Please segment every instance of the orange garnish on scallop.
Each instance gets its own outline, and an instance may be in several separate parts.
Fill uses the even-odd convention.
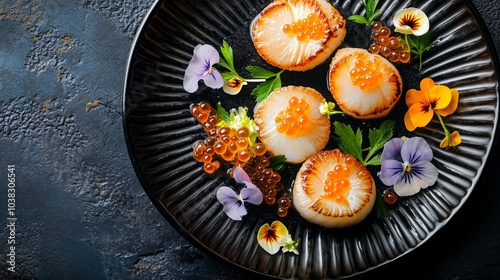
[[[377,54],[373,54],[364,49],[352,48],[344,48],[338,50],[331,62],[328,80],[331,94],[343,112],[357,119],[372,119],[386,116],[392,109],[400,98],[402,94],[402,89],[403,85],[401,75],[395,66],[385,58]]]
[[[324,0],[274,0],[256,18],[251,29],[251,36],[257,52],[267,63],[283,69],[294,71],[305,71],[313,68],[327,60],[344,39],[346,34],[345,20],[339,12],[328,2]]]
[[[298,172],[294,183],[293,192],[293,203],[295,208],[301,216],[310,222],[329,228],[334,228],[345,227],[354,225],[364,220],[371,211],[375,202],[376,196],[376,187],[373,178],[368,170],[356,159],[351,155],[345,154],[337,149],[322,151],[305,161]]]
[[[319,92],[312,88],[300,86],[288,86],[274,90],[264,101],[262,101],[258,106],[254,116],[255,123],[258,127],[259,138],[266,146],[269,151],[275,155],[285,155],[288,163],[298,163],[302,162],[325,147],[328,142],[330,135],[330,121],[326,115],[321,114],[319,108],[324,98]]]

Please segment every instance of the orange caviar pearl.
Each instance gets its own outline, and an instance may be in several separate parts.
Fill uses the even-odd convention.
[[[226,152],[228,146],[220,141],[216,141],[216,142],[213,147],[216,154],[220,155]]]
[[[324,187],[323,186],[324,193],[323,195],[339,203],[344,203],[346,200],[345,191],[349,189],[351,185],[350,183],[349,174],[350,174],[348,166],[341,164],[336,164],[327,174],[327,178],[323,181]]]
[[[198,105],[200,112],[207,114],[211,111],[212,108],[211,107],[209,103],[207,102],[203,101],[198,104]]]
[[[367,60],[363,62],[356,60],[353,68],[350,72],[350,77],[353,84],[359,87],[363,90],[367,91],[377,87],[381,83],[382,79],[382,73],[377,71],[377,67],[374,62]]]
[[[276,128],[278,132],[289,136],[301,133],[308,130],[310,122],[307,116],[310,110],[309,105],[305,100],[292,96],[288,101],[288,106],[283,110],[279,112],[275,118]]]
[[[253,152],[256,156],[260,156],[264,155],[267,151],[267,147],[262,143],[256,143],[253,147]]]
[[[249,144],[247,139],[246,139],[242,138],[244,139],[239,139],[235,142],[238,148],[238,150],[243,150],[247,148]]]
[[[241,151],[237,153],[237,159],[241,162],[246,162],[250,159],[251,155],[251,153],[247,150],[246,149]]]
[[[221,164],[217,161],[212,161],[214,162],[207,162],[203,164],[203,168],[206,173],[208,174],[212,174],[219,169],[220,165]]]
[[[232,153],[236,153],[239,150],[238,147],[235,142],[230,142],[227,146],[229,151]]]
[[[229,162],[233,160],[235,156],[235,153],[231,152],[228,148],[228,150],[225,150],[227,151],[220,156],[224,159],[224,160]]]
[[[327,30],[325,26],[319,17],[314,13],[310,13],[304,18],[296,21],[289,24],[283,24],[282,31],[286,34],[291,36],[295,36],[298,41],[305,41],[309,39],[318,40],[322,38],[324,34]]]

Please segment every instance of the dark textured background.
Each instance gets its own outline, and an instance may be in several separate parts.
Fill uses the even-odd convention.
[[[32,279],[247,279],[251,276],[206,255],[183,239],[162,217],[149,200],[139,183],[131,166],[124,141],[121,118],[122,90],[127,59],[134,36],[153,0],[0,0],[0,214],[6,219],[6,166],[16,164],[16,213],[18,220],[16,274],[6,272],[7,230],[3,225],[0,238],[0,279],[11,277]],[[462,208],[447,225],[427,242],[409,254],[373,271],[360,275],[360,279],[377,277],[415,279],[491,279],[500,277],[500,182],[496,174],[500,169],[499,147],[482,180]],[[496,50],[500,50],[500,7],[497,0],[473,0],[491,33]]]

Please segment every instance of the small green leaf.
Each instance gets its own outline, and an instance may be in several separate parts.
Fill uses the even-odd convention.
[[[351,154],[352,155],[361,162],[363,162],[362,151],[362,134],[359,127],[355,133],[350,125],[343,124],[338,121],[334,121],[334,131],[337,136],[334,139],[338,145],[341,151],[347,154]]]
[[[268,97],[270,93],[276,89],[281,87],[281,80],[279,75],[278,75],[273,79],[271,79],[264,82],[255,87],[251,94],[255,96],[256,96],[256,102],[260,102],[264,100]]]
[[[277,171],[281,170],[284,166],[284,164],[287,158],[283,155],[279,155],[277,156],[272,156],[270,159],[269,167],[274,170]]]
[[[227,123],[231,122],[230,121],[230,115],[228,111],[224,108],[222,106],[220,102],[218,103],[217,104],[216,109],[218,116],[221,120],[226,122]]]
[[[376,8],[378,4],[378,0],[362,0],[361,2],[363,5],[365,9],[365,14],[364,16],[360,15],[353,15],[348,18],[348,19],[357,23],[362,24],[370,25],[375,18],[380,14],[380,10]]]
[[[380,165],[380,157],[379,159],[380,153],[377,157],[376,153],[380,151],[384,146],[384,144],[392,138],[393,134],[393,130],[395,122],[391,120],[385,120],[378,129],[370,129],[368,136],[370,146],[369,151],[365,158],[366,165]],[[371,158],[374,157],[374,160]],[[378,159],[375,158],[378,157]]]
[[[263,79],[267,79],[275,76],[278,74],[273,72],[257,66],[247,66],[246,69],[250,72],[252,77],[254,78]]]
[[[348,19],[355,22],[359,24],[367,24],[369,23],[367,19],[364,17],[360,15],[351,15]]]

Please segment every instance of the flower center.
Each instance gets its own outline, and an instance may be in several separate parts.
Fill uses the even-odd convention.
[[[265,238],[266,242],[272,243],[270,242],[276,242],[277,240],[276,230],[272,228],[270,228],[265,231]]]
[[[411,28],[412,30],[416,30],[421,26],[419,18],[414,14],[405,14],[400,20],[400,25],[403,26],[407,26]]]
[[[284,134],[288,136],[296,136],[308,131],[311,127],[311,123],[308,116],[310,111],[310,107],[308,103],[303,99],[299,99],[293,95],[288,101],[288,106],[283,110],[278,113],[275,118],[276,128],[279,133]]]
[[[412,170],[412,166],[409,164],[405,164],[405,169],[404,167],[405,171],[405,172],[410,173]]]

